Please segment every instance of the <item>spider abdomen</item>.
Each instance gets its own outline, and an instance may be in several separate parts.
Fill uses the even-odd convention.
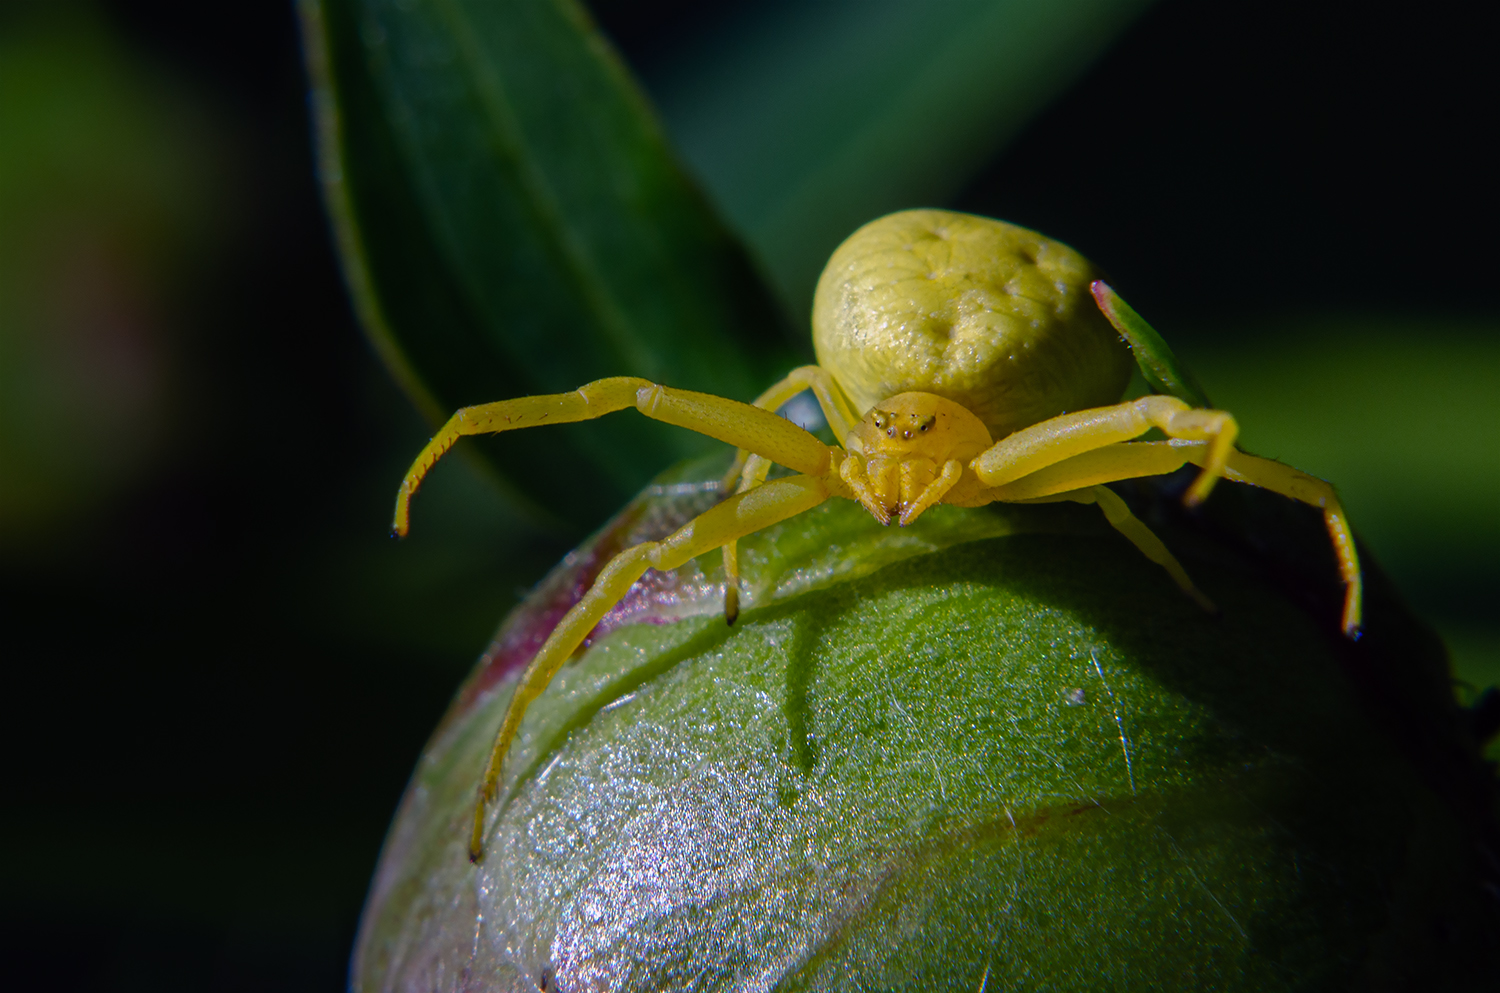
[[[1106,405],[1120,400],[1134,364],[1127,347],[1099,311],[1088,290],[1097,275],[1087,260],[1070,248],[1029,230],[987,218],[941,210],[911,210],[890,215],[859,228],[833,255],[818,284],[813,313],[814,343],[820,365],[829,370],[862,414],[894,394],[918,391],[949,399],[974,413],[995,439],[1063,412]]]

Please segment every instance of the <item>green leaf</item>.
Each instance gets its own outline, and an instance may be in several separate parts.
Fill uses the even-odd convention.
[[[304,0],[302,7],[314,79],[322,173],[356,307],[378,350],[430,421],[437,423],[459,406],[520,395],[566,391],[595,378],[628,374],[747,400],[788,364],[793,347],[745,256],[677,165],[650,110],[620,63],[573,0]],[[704,449],[702,440],[662,425],[619,420],[480,442],[514,490],[556,517],[584,524],[600,520],[670,461]]]
[[[664,533],[713,502],[722,459],[665,477],[539,587],[501,630],[424,754],[386,844],[354,956],[353,989],[409,989],[461,968],[468,989],[879,989],[1232,990],[1391,987],[1469,988],[1494,961],[1495,906],[1483,898],[1477,833],[1490,789],[1449,693],[1441,648],[1371,570],[1367,635],[1356,644],[1337,635],[1337,581],[1316,512],[1237,486],[1195,523],[1149,488],[1129,494],[1223,612],[1209,617],[1089,508],[1068,505],[935,508],[909,529],[882,528],[852,502],[834,501],[743,541],[747,606],[734,629],[723,624],[717,555],[640,583],[531,709],[507,765],[483,863],[472,867],[465,854],[475,785],[515,676],[541,636],[618,547]],[[1261,577],[1286,574],[1307,611]],[[1271,546],[1241,540],[1269,521]]]
[[[1177,358],[1160,334],[1102,280],[1096,280],[1090,286],[1100,309],[1130,347],[1145,380],[1156,392],[1176,397],[1195,407],[1206,408],[1213,407],[1203,390]]]
[[[799,320],[810,310],[817,277],[834,248],[862,223],[896,210],[950,203],[995,154],[1075,78],[1148,6],[1148,0],[950,0],[916,4],[906,0],[771,0],[741,7],[713,29],[643,65],[643,78],[684,158],[764,266],[788,312]]]

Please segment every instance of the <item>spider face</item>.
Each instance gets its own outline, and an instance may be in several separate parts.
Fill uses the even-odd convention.
[[[926,459],[941,465],[951,459],[961,459],[967,462],[994,444],[989,431],[980,420],[960,405],[932,393],[897,393],[869,410],[844,442],[844,447],[871,461],[908,462],[913,459]]]
[[[961,467],[993,444],[984,423],[959,404],[931,393],[910,392],[888,398],[869,411],[845,441],[851,464],[841,469],[841,475],[852,488],[857,499],[883,524],[897,518],[904,524],[912,523],[931,503],[921,498],[949,464],[959,467],[956,477],[946,482],[945,493],[961,483],[972,489],[979,485],[972,472],[964,473]]]
[[[901,425],[899,415],[876,408],[870,412],[869,419],[877,430],[883,431],[888,438],[895,439],[899,436],[903,440],[909,441],[919,434],[924,434],[936,424],[936,415],[921,416],[916,414],[909,414],[906,419],[907,424]]]
[[[982,422],[961,405],[932,393],[908,392],[887,398],[868,412],[846,442],[849,450],[861,453],[869,460],[884,459],[900,461],[921,457],[940,464],[952,459],[969,460],[992,445],[992,438]]]

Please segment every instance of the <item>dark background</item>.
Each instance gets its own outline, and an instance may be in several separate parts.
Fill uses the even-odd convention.
[[[475,517],[444,524],[438,508],[424,546],[386,540],[387,512],[403,467],[428,434],[364,345],[346,302],[314,178],[295,13],[286,5],[116,1],[81,19],[48,17],[45,31],[86,35],[169,106],[208,222],[149,240],[168,262],[143,274],[133,264],[132,218],[99,221],[102,263],[78,267],[66,251],[42,298],[96,301],[82,316],[58,303],[64,324],[103,319],[156,374],[148,437],[126,466],[78,478],[0,529],[0,654],[7,780],[0,815],[0,983],[48,989],[338,989],[381,836],[419,749],[454,688],[513,599],[566,550],[570,539],[507,523],[503,504],[474,480],[454,482],[451,505]],[[1357,309],[1495,323],[1494,86],[1492,36],[1478,5],[1164,1],[1153,8],[953,204],[1038,228],[1086,250],[1140,310],[1188,335],[1263,314]],[[714,13],[688,2],[598,2],[601,23],[639,66],[692,39]],[[0,8],[0,43],[40,32],[42,4]]]

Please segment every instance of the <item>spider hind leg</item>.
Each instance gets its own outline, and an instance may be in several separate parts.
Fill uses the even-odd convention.
[[[1018,502],[1038,503],[1067,501],[1098,505],[1110,525],[1137,548],[1145,557],[1163,568],[1178,587],[1208,613],[1218,615],[1218,607],[1194,583],[1185,569],[1156,534],[1130,511],[1124,500],[1106,486],[1097,485]]]

